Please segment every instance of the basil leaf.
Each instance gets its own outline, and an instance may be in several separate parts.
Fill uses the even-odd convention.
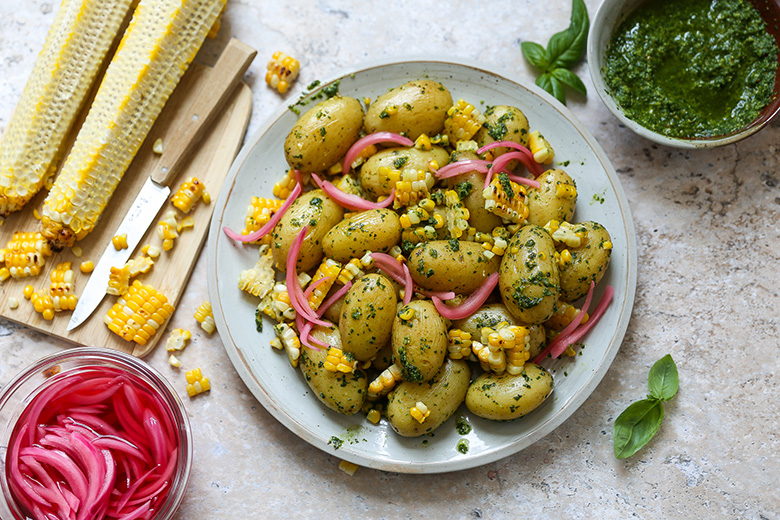
[[[613,443],[615,457],[619,459],[630,457],[649,442],[658,430],[662,422],[664,414],[662,401],[654,399],[645,399],[633,403],[616,418],[613,428]]]
[[[557,79],[563,83],[583,94],[587,95],[586,87],[577,75],[573,72],[564,68],[558,68],[553,70],[551,74]]]
[[[671,356],[668,354],[655,363],[649,372],[648,383],[650,394],[653,398],[663,401],[668,401],[677,393],[679,385],[679,379],[676,365]]]
[[[550,75],[550,84],[551,90],[548,91],[560,102],[565,105],[566,103],[565,97],[564,88],[563,84],[557,79],[554,76]]]
[[[545,49],[540,44],[533,42],[521,42],[521,49],[525,57],[531,65],[543,71],[546,71],[549,65]]]
[[[581,57],[585,50],[589,25],[589,19],[585,5],[583,0],[573,0],[572,5],[572,14],[569,28],[561,32],[555,34],[551,37],[547,47],[547,55],[549,62],[551,68],[568,68],[574,65]]]
[[[552,75],[545,73],[536,78],[535,84],[552,95],[552,90],[551,81]]]

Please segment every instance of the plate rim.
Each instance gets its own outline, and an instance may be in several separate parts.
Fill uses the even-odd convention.
[[[289,98],[294,105],[303,95],[319,92],[323,87],[350,75],[367,72],[374,69],[411,63],[429,63],[473,69],[479,73],[498,77],[533,92],[570,122],[594,154],[604,170],[614,190],[626,232],[627,267],[625,300],[608,348],[579,392],[563,402],[557,412],[538,425],[534,431],[522,439],[483,451],[474,457],[418,462],[406,462],[393,459],[369,458],[351,451],[347,445],[336,451],[292,416],[281,410],[254,374],[249,370],[243,353],[234,340],[228,328],[219,296],[217,259],[224,214],[239,172],[250,154],[262,138],[289,109],[286,102],[276,109],[245,142],[230,168],[214,208],[209,230],[207,264],[208,290],[215,320],[223,345],[234,368],[251,393],[275,419],[302,439],[325,453],[365,467],[400,473],[438,473],[462,470],[482,466],[517,453],[544,438],[570,418],[590,396],[602,380],[611,366],[624,340],[636,296],[637,270],[636,237],[632,214],[621,183],[610,160],[595,138],[571,111],[542,89],[500,68],[488,68],[475,60],[459,57],[413,55],[366,61],[336,72],[323,81],[312,91],[298,90]]]

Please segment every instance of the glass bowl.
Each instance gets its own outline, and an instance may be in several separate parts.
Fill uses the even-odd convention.
[[[186,490],[192,463],[192,433],[190,424],[182,402],[172,387],[160,373],[139,359],[116,350],[97,348],[76,348],[63,351],[43,358],[29,366],[0,390],[0,485],[3,499],[0,503],[0,519],[24,520],[29,517],[22,511],[12,492],[9,482],[9,465],[7,460],[11,439],[22,414],[27,410],[34,398],[53,384],[68,377],[95,377],[99,374],[114,374],[127,375],[136,388],[149,393],[169,417],[173,427],[172,436],[178,447],[175,463],[171,454],[171,463],[175,465],[166,496],[156,509],[153,520],[167,520],[172,518],[181,503]]]

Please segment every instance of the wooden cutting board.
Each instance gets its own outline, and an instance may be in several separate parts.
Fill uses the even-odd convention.
[[[151,149],[158,137],[165,144],[184,122],[188,107],[193,103],[200,85],[207,81],[212,70],[208,67],[193,64],[175,89],[113,196],[95,231],[76,244],[84,251],[78,259],[70,248],[48,258],[39,276],[19,279],[8,278],[0,287],[0,316],[80,346],[109,347],[140,357],[148,354],[163,337],[165,325],[143,346],[122,339],[110,331],[102,320],[117,298],[108,294],[87,321],[73,331],[66,331],[71,311],[58,312],[52,321],[44,320],[23,296],[23,288],[29,284],[39,291],[48,292],[51,272],[59,262],[70,261],[75,275],[76,293],[80,295],[89,275],[80,272],[79,264],[90,259],[96,264],[159,158]],[[194,176],[203,181],[214,202],[217,198],[225,177],[243,140],[252,107],[251,89],[241,82],[195,150],[188,163],[171,185],[172,193],[188,178]],[[191,212],[195,222],[194,228],[183,230],[170,251],[163,251],[150,272],[140,275],[137,279],[160,290],[174,306],[178,303],[206,238],[213,206],[199,202]],[[4,247],[15,231],[39,231],[34,209],[39,211],[46,196],[43,189],[21,212],[9,216],[0,228],[0,247]],[[156,232],[156,224],[165,212],[174,208],[169,201],[163,207],[132,256],[136,256],[145,243],[162,247]],[[8,300],[13,296],[21,303],[16,310],[9,309]],[[176,311],[192,315],[196,309],[181,309]],[[199,326],[193,318],[193,327]]]

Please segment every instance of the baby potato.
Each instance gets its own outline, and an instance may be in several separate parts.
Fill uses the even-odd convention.
[[[440,83],[428,80],[411,81],[391,90],[377,98],[368,108],[365,119],[364,128],[367,134],[382,131],[388,131],[404,135],[413,140],[423,134],[434,136],[442,131],[448,110],[453,104],[452,97],[449,91]]]
[[[426,290],[435,291],[451,291],[461,294],[470,294],[480,287],[489,276],[498,270],[501,258],[497,256],[489,259],[484,255],[482,245],[475,242],[452,240],[436,240],[418,243],[409,255],[408,264],[414,283]]]
[[[298,271],[307,271],[318,265],[324,256],[322,242],[327,232],[343,218],[344,210],[321,189],[317,189],[305,193],[295,200],[279,221],[272,231],[272,254],[278,269],[285,273],[288,252],[296,237],[304,226],[310,226],[302,245],[297,265]]]
[[[427,165],[432,159],[441,167],[449,163],[449,154],[444,148],[437,146],[432,146],[430,151],[424,151],[416,148],[396,147],[385,149],[373,155],[362,165],[359,175],[359,181],[368,199],[375,199],[389,195],[395,186],[384,174],[380,174],[379,170],[382,166],[397,170],[408,168],[427,170]]]
[[[575,181],[565,172],[559,169],[549,169],[540,175],[537,179],[540,183],[540,188],[531,188],[527,189],[526,205],[530,211],[526,223],[543,226],[552,220],[571,222],[575,210],[577,194]]]
[[[327,354],[327,349],[318,350],[302,347],[299,365],[305,380],[315,396],[326,406],[332,410],[347,415],[353,415],[360,410],[367,394],[368,381],[366,373],[360,369],[356,369],[353,373],[331,372],[323,367]],[[319,340],[338,348],[342,347],[338,330],[334,328],[326,329],[317,326],[311,335]]]
[[[591,281],[598,285],[609,266],[611,256],[612,244],[608,231],[597,222],[585,221],[575,225],[575,232],[584,232],[585,236],[581,240],[580,247],[568,248],[572,258],[572,263],[560,268],[561,299],[567,302],[576,301],[588,292]]]
[[[464,399],[469,385],[470,375],[470,368],[465,361],[447,359],[431,380],[423,383],[401,382],[394,391],[389,394],[386,415],[393,429],[399,434],[405,437],[417,437],[434,430],[447,420],[457,409]],[[411,415],[410,411],[412,407],[416,406],[417,402],[421,402],[429,409],[430,415],[421,423]]]
[[[474,171],[443,180],[445,185],[457,191],[464,205],[470,211],[469,224],[479,231],[485,233],[489,233],[496,227],[502,225],[502,218],[490,212],[485,209],[485,199],[483,194],[483,190],[486,174]],[[475,154],[473,159],[477,158]]]
[[[511,238],[506,252],[502,259],[499,271],[499,288],[503,302],[512,314],[522,322],[529,325],[543,323],[555,312],[560,290],[558,264],[554,257],[555,249],[552,238],[546,230],[538,226],[528,225],[522,228]]]
[[[468,388],[465,400],[468,410],[480,417],[487,419],[501,421],[507,421],[519,418],[531,412],[544,402],[551,393],[553,388],[553,379],[550,373],[541,366],[531,363],[527,363],[520,374],[512,375],[506,372],[502,374],[484,373],[475,379]]]
[[[533,358],[540,353],[546,342],[546,335],[545,328],[542,324],[526,325],[510,313],[506,306],[501,303],[490,303],[482,306],[473,314],[467,318],[454,321],[452,325],[452,329],[459,329],[471,334],[473,339],[479,341],[481,337],[482,328],[487,327],[493,328],[502,322],[506,322],[510,325],[525,326],[529,329],[529,346],[530,358]]]
[[[325,170],[340,160],[359,136],[363,123],[364,112],[361,103],[354,98],[338,95],[316,105],[301,116],[293,127],[285,140],[284,147],[285,157],[291,168],[307,172],[315,172]]]
[[[496,105],[486,109],[484,113],[486,120],[482,127],[473,138],[480,147],[498,141],[511,141],[524,146],[528,145],[529,125],[526,115],[518,108],[504,105]],[[500,147],[490,150],[495,158],[513,149]]]
[[[344,350],[353,354],[358,361],[364,361],[372,359],[390,341],[394,318],[397,308],[397,300],[395,290],[387,278],[378,274],[369,274],[356,281],[347,293],[342,309],[339,321],[339,329]]]
[[[402,380],[420,383],[429,380],[436,374],[445,358],[448,348],[447,325],[430,300],[415,300],[399,309],[393,322],[391,339],[394,359],[401,369]]]
[[[381,208],[359,212],[343,220],[331,228],[324,237],[322,244],[325,255],[339,262],[345,263],[352,258],[361,258],[367,251],[378,252],[387,252],[401,240],[401,227],[398,214],[390,209]]]

